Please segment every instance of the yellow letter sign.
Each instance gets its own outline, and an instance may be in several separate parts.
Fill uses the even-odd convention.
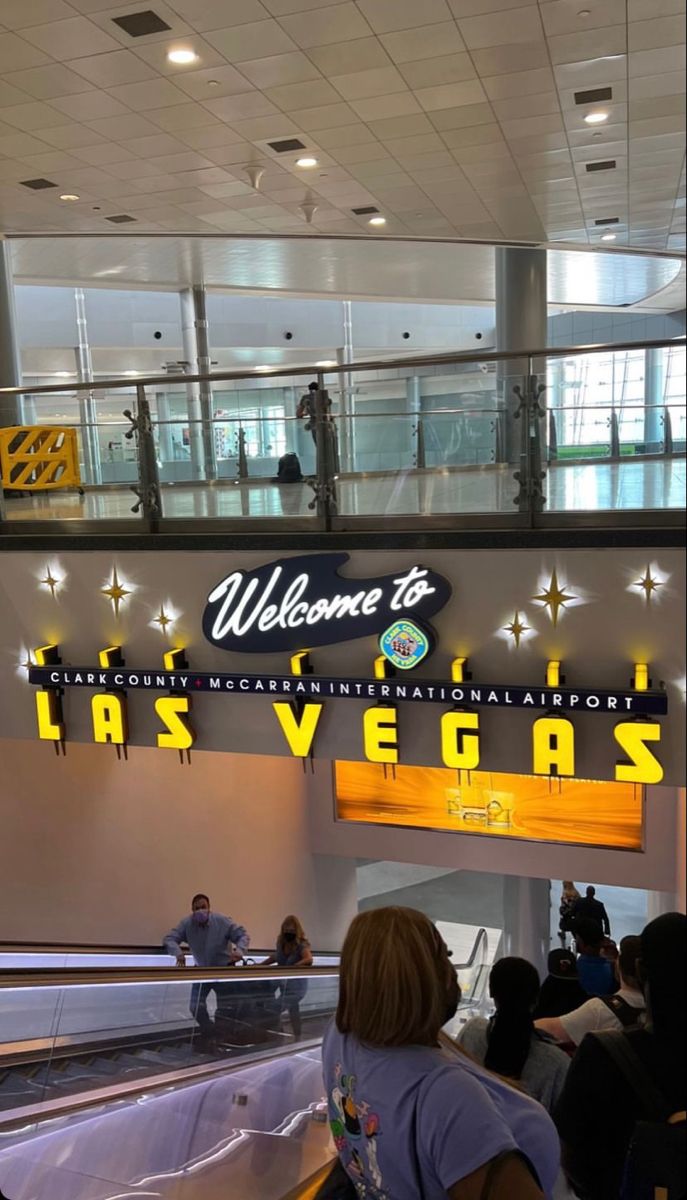
[[[661,782],[664,774],[662,766],[647,746],[646,742],[661,742],[661,727],[658,723],[640,720],[636,721],[621,722],[614,727],[614,735],[617,742],[628,757],[629,762],[617,762],[615,768],[615,780],[622,782],[648,784],[657,784]]]
[[[157,732],[157,745],[161,748],[170,748],[182,751],[191,749],[195,740],[195,732],[183,718],[189,713],[191,705],[190,697],[185,695],[159,697],[155,702],[155,709],[156,713],[166,727],[165,731]]]
[[[441,735],[442,759],[446,767],[461,770],[475,770],[480,764],[479,714],[474,712],[448,711],[441,717]],[[462,730],[475,730],[473,734],[464,734]]]
[[[92,710],[93,738],[96,743],[119,745],[125,745],[128,739],[127,706],[125,697],[115,693],[98,693],[92,697],[91,704]]]
[[[364,752],[368,760],[376,763],[397,765],[399,761],[397,730],[397,712],[392,706],[375,706],[365,710],[363,721]]]
[[[292,754],[297,757],[306,758],[310,754],[320,717],[324,707],[323,703],[305,703],[299,721],[290,703],[286,702],[274,702],[273,707]]]
[[[533,726],[533,773],[537,775],[546,775],[558,777],[574,777],[575,771],[574,725],[566,718],[544,716],[536,720]]]

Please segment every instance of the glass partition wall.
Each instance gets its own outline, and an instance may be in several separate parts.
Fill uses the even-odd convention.
[[[557,350],[514,358],[494,353],[388,360],[335,367],[178,377],[122,378],[94,384],[20,389],[24,425],[17,430],[0,429],[0,457],[7,528],[15,522],[80,519],[203,519],[278,524],[285,520],[323,529],[377,518],[534,520],[549,514],[680,509],[685,501],[685,342],[680,339],[666,342],[615,344],[589,350]],[[75,430],[75,462],[69,463],[60,433]]]

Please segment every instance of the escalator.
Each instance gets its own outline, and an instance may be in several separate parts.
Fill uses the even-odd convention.
[[[44,966],[0,972],[0,1194],[12,1200],[294,1200],[313,1196],[317,1179],[334,1157],[321,1079],[320,1045],[322,1034],[337,1005],[338,967],[322,966],[299,970],[247,968],[208,972],[195,967],[183,973],[166,967],[90,969],[86,967],[46,970]],[[217,1005],[215,1037],[203,1039],[189,1010],[192,986],[198,982],[230,987],[230,1004]],[[482,930],[466,963],[456,965],[465,983],[463,1018],[471,1011],[487,945]],[[302,1034],[297,1042],[282,1006],[284,990],[295,977],[308,985],[301,1002]],[[278,1002],[264,1006],[266,991]]]

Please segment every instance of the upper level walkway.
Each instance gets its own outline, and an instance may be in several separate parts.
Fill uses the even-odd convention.
[[[326,532],[365,530],[493,529],[622,526],[674,526],[681,523],[686,491],[685,339],[504,353],[459,354],[277,370],[140,378],[121,377],[95,383],[0,389],[6,400],[19,397],[23,426],[0,430],[0,468],[4,490],[0,530],[3,536],[89,533]],[[62,410],[71,404],[78,421]]]

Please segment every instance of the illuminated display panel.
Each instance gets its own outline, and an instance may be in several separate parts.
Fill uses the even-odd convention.
[[[474,771],[468,776],[449,769],[399,765],[393,773],[373,763],[337,761],[335,765],[336,816],[341,821],[466,833],[638,851],[643,850],[643,789],[630,784],[570,779],[560,780],[513,774]]]

